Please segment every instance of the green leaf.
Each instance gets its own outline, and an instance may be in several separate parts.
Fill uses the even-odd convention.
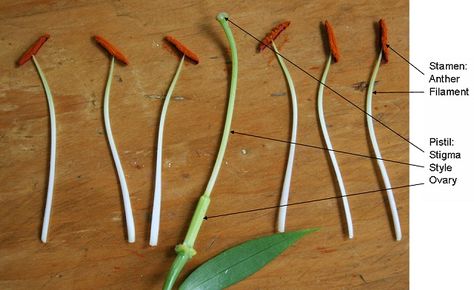
[[[224,251],[200,266],[186,278],[179,288],[180,290],[201,289],[209,290],[226,288],[242,280],[258,271],[288,248],[290,246],[305,235],[319,230],[319,228],[314,228],[290,232],[280,233],[248,241]]]

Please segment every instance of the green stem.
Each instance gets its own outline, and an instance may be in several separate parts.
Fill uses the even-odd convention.
[[[220,168],[222,164],[230,133],[237,86],[238,65],[237,50],[234,38],[231,30],[227,21],[228,17],[228,13],[219,13],[216,18],[223,28],[230,46],[232,62],[232,71],[227,112],[225,123],[222,135],[221,144],[217,156],[214,167],[206,188],[203,194],[200,198],[194,213],[183,244],[177,245],[175,249],[177,256],[166,279],[163,289],[172,289],[175,282],[184,266],[196,253],[193,247],[203,221],[210,203],[210,196],[218,175]]]

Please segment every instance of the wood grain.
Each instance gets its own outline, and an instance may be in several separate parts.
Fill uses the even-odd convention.
[[[293,22],[277,41],[281,53],[319,78],[327,55],[321,33],[321,23],[327,19],[333,23],[342,59],[331,68],[327,84],[359,106],[365,106],[365,90],[357,87],[368,81],[376,56],[376,23],[382,16],[388,23],[390,45],[408,57],[408,1],[271,1],[228,1],[116,1],[4,1],[0,5],[0,189],[0,289],[137,289],[160,288],[175,255],[172,248],[183,239],[197,200],[205,186],[216,156],[225,114],[229,76],[229,56],[225,36],[214,17],[218,12],[227,11],[234,22],[261,38],[276,24],[289,19]],[[231,289],[408,289],[408,189],[395,190],[404,238],[400,243],[395,241],[388,208],[383,192],[350,198],[356,238],[351,241],[346,238],[340,201],[336,199],[288,208],[287,230],[320,226],[322,231],[305,238],[255,275],[236,285]],[[276,205],[279,199],[287,156],[288,145],[233,134],[212,198],[209,215]],[[256,54],[257,42],[232,26],[237,43],[240,71],[233,130],[282,139],[290,139],[290,102],[284,78],[272,51]],[[198,253],[186,267],[181,279],[200,264],[228,247],[276,231],[276,209],[207,220],[203,225],[196,246]],[[188,45],[202,60],[200,65],[185,65],[169,108],[164,138],[162,223],[159,246],[148,247],[157,127],[162,101],[178,62],[178,56],[166,46],[163,37],[169,33]],[[137,243],[127,244],[119,185],[105,136],[102,118],[102,98],[109,60],[90,37],[99,33],[121,48],[130,60],[130,66],[116,66],[111,95],[112,128],[130,189],[137,231]],[[46,74],[55,99],[58,128],[57,174],[49,241],[43,245],[39,239],[46,188],[48,161],[49,124],[46,98],[32,63],[17,68],[14,63],[37,37],[46,31],[52,35],[37,56]],[[295,202],[338,195],[327,154],[320,150],[297,147],[290,202]],[[325,111],[334,148],[364,154],[371,154],[364,114],[327,90]],[[298,142],[321,146],[323,140],[318,128],[315,104],[317,83],[290,65],[298,96],[300,112]],[[372,160],[338,154],[348,193],[372,190],[384,187]],[[404,136],[408,136],[408,95],[375,95],[375,116]],[[408,65],[393,54],[391,61],[380,69],[377,87],[381,91],[408,90]],[[408,162],[408,144],[387,129],[375,125],[384,158]],[[408,185],[409,167],[386,162],[393,186]]]

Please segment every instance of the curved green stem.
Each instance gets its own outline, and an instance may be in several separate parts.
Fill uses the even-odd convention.
[[[173,92],[178,79],[185,59],[185,55],[183,55],[174,76],[167,93],[164,101],[160,118],[159,125],[157,147],[157,155],[156,164],[155,181],[154,198],[151,222],[150,237],[150,246],[156,246],[158,242],[160,222],[161,203],[162,189],[162,155],[163,139],[164,129],[167,111],[170,101]]]
[[[323,102],[324,98],[324,89],[332,60],[331,54],[329,54],[327,62],[322,76],[321,81],[318,92],[318,98],[317,103],[318,115],[321,128],[326,146],[327,147],[331,162],[338,184],[342,199],[345,214],[348,233],[349,238],[352,239],[354,234],[353,233],[353,226],[351,213],[348,199],[346,195],[346,191],[343,180],[341,171],[338,164],[336,157],[329,135],[325,119]]]
[[[226,148],[231,128],[231,124],[233,113],[237,85],[238,65],[237,49],[233,35],[228,23],[228,13],[221,13],[217,15],[217,19],[221,25],[225,33],[230,46],[232,63],[232,70],[228,104],[227,113],[221,143],[215,163],[213,170],[204,193],[204,195],[209,196],[211,193],[216,181],[222,163]]]
[[[279,211],[278,216],[278,232],[284,232],[285,228],[287,211],[287,206],[289,198],[293,166],[296,147],[296,143],[298,122],[298,108],[297,97],[295,87],[290,73],[274,42],[272,40],[272,45],[276,56],[287,81],[291,96],[292,104],[292,126],[291,141],[287,163],[284,181],[281,194]]]
[[[227,112],[221,143],[217,156],[213,170],[204,193],[200,198],[189,227],[183,244],[177,245],[175,249],[177,256],[172,265],[162,289],[172,289],[175,282],[184,266],[196,253],[194,248],[194,244],[203,221],[210,203],[210,196],[218,175],[220,168],[222,164],[230,132],[236,93],[237,83],[238,67],[237,48],[230,28],[228,22],[228,17],[227,13],[221,13],[217,15],[217,19],[223,28],[230,46],[232,62],[232,71]]]
[[[49,174],[48,187],[47,191],[45,208],[42,227],[41,240],[45,244],[47,241],[48,231],[49,227],[52,205],[54,187],[55,175],[56,151],[56,124],[54,104],[53,97],[47,81],[45,76],[41,68],[34,55],[33,54],[32,59],[34,64],[37,70],[44,88],[45,93],[47,98],[50,118],[50,130],[51,128],[50,137],[50,161]]]
[[[377,163],[385,185],[387,196],[389,203],[395,232],[396,240],[402,240],[402,235],[396,202],[392,191],[391,186],[390,180],[382,158],[381,152],[379,148],[374,128],[372,116],[372,99],[375,83],[383,54],[381,50],[379,55],[370,80],[367,92],[366,108],[367,116],[367,124],[370,138],[375,155],[377,159]]]

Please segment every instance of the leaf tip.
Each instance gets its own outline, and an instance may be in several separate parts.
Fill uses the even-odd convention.
[[[321,230],[321,228],[317,227],[313,228],[311,228],[299,230],[298,232],[299,232],[305,235],[312,233],[317,232]]]

